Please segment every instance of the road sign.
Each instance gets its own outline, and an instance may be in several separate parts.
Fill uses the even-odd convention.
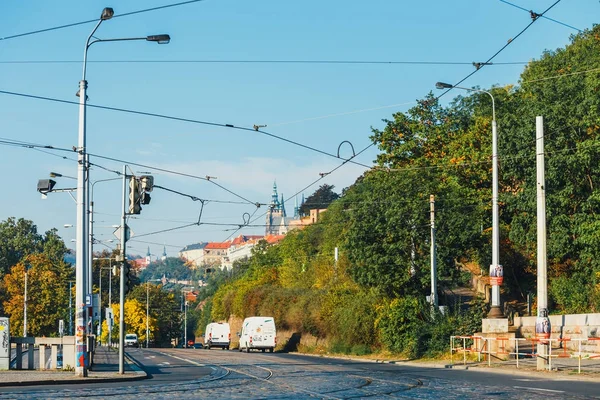
[[[134,236],[134,233],[126,224],[125,229],[125,230],[126,233],[125,238],[126,243],[130,238]],[[121,241],[122,227],[118,227],[113,233],[115,237],[117,237]]]
[[[60,319],[62,320],[59,320],[59,329],[58,327],[59,332],[59,336],[63,336],[64,332],[64,320]]]

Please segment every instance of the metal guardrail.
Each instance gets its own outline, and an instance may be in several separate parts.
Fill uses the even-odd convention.
[[[541,357],[548,360],[548,370],[552,370],[552,358],[561,358],[577,359],[578,373],[581,373],[581,360],[600,359],[600,338],[560,338],[556,339],[524,338],[482,337],[484,336],[450,336],[451,364],[454,364],[454,354],[462,353],[463,366],[467,364],[467,354],[472,353],[476,354],[480,363],[483,355],[487,360],[488,366],[491,366],[493,355],[498,359],[513,356],[516,362],[516,367],[519,368],[519,358],[528,358]],[[548,345],[548,354],[537,354],[537,344]],[[582,350],[582,346],[593,346],[595,351]],[[569,342],[573,344],[569,350]],[[553,355],[553,347],[557,350]]]

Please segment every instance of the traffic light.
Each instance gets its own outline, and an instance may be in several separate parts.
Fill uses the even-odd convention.
[[[131,273],[131,269],[129,263],[125,262],[124,265],[124,269],[125,289],[125,293],[129,292],[133,289],[133,285]]]
[[[141,204],[145,205],[149,204],[151,199],[150,194],[146,192],[142,192],[141,195],[141,201],[140,199]]]
[[[144,175],[140,177],[141,189],[144,192],[151,192],[153,189],[154,184],[153,180],[153,176],[148,175]]]
[[[140,193],[140,187],[139,183],[136,178],[137,177],[131,176],[129,184],[129,214],[140,214],[141,210]]]

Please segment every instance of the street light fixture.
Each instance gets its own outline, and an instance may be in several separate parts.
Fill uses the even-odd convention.
[[[94,37],[95,32],[103,21],[111,19],[114,15],[114,10],[108,7],[103,9],[99,20],[87,38],[84,49],[82,78],[79,84],[79,120],[77,153],[78,151],[77,196],[76,269],[76,303],[77,307],[76,356],[75,375],[80,376],[87,376],[87,358],[86,328],[84,312],[85,308],[85,290],[90,286],[86,284],[86,263],[89,263],[89,200],[88,193],[90,189],[88,157],[86,147],[86,121],[87,83],[86,78],[87,56],[88,50],[92,44],[100,42],[138,40],[149,40],[150,37],[138,38],[100,39]],[[124,335],[121,331],[120,339],[119,362],[119,373],[124,374]],[[156,35],[156,40],[150,40],[165,44],[170,38],[166,35]]]
[[[457,86],[442,82],[436,82],[436,88],[441,89],[451,89],[453,88],[476,92],[485,93],[490,96],[492,103],[492,166],[493,170],[492,217],[492,264],[489,271],[501,271],[502,267],[499,263],[499,224],[498,201],[498,165],[497,142],[497,126],[495,114],[495,101],[493,95],[488,91]],[[503,313],[500,306],[500,287],[496,279],[492,283],[492,304],[487,318],[503,318]],[[503,273],[495,277],[500,278]]]

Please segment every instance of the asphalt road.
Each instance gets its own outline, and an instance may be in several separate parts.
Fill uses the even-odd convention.
[[[404,364],[382,364],[286,354],[253,352],[241,353],[236,351],[183,349],[134,349],[127,353],[142,364],[151,377],[147,380],[134,382],[13,388],[0,388],[0,399],[11,398],[25,398],[29,399],[103,397],[122,399],[293,399],[407,398],[428,399],[531,399],[600,398],[600,383],[568,378],[553,380],[550,374],[546,376],[503,374],[496,372],[451,369],[429,368]]]

